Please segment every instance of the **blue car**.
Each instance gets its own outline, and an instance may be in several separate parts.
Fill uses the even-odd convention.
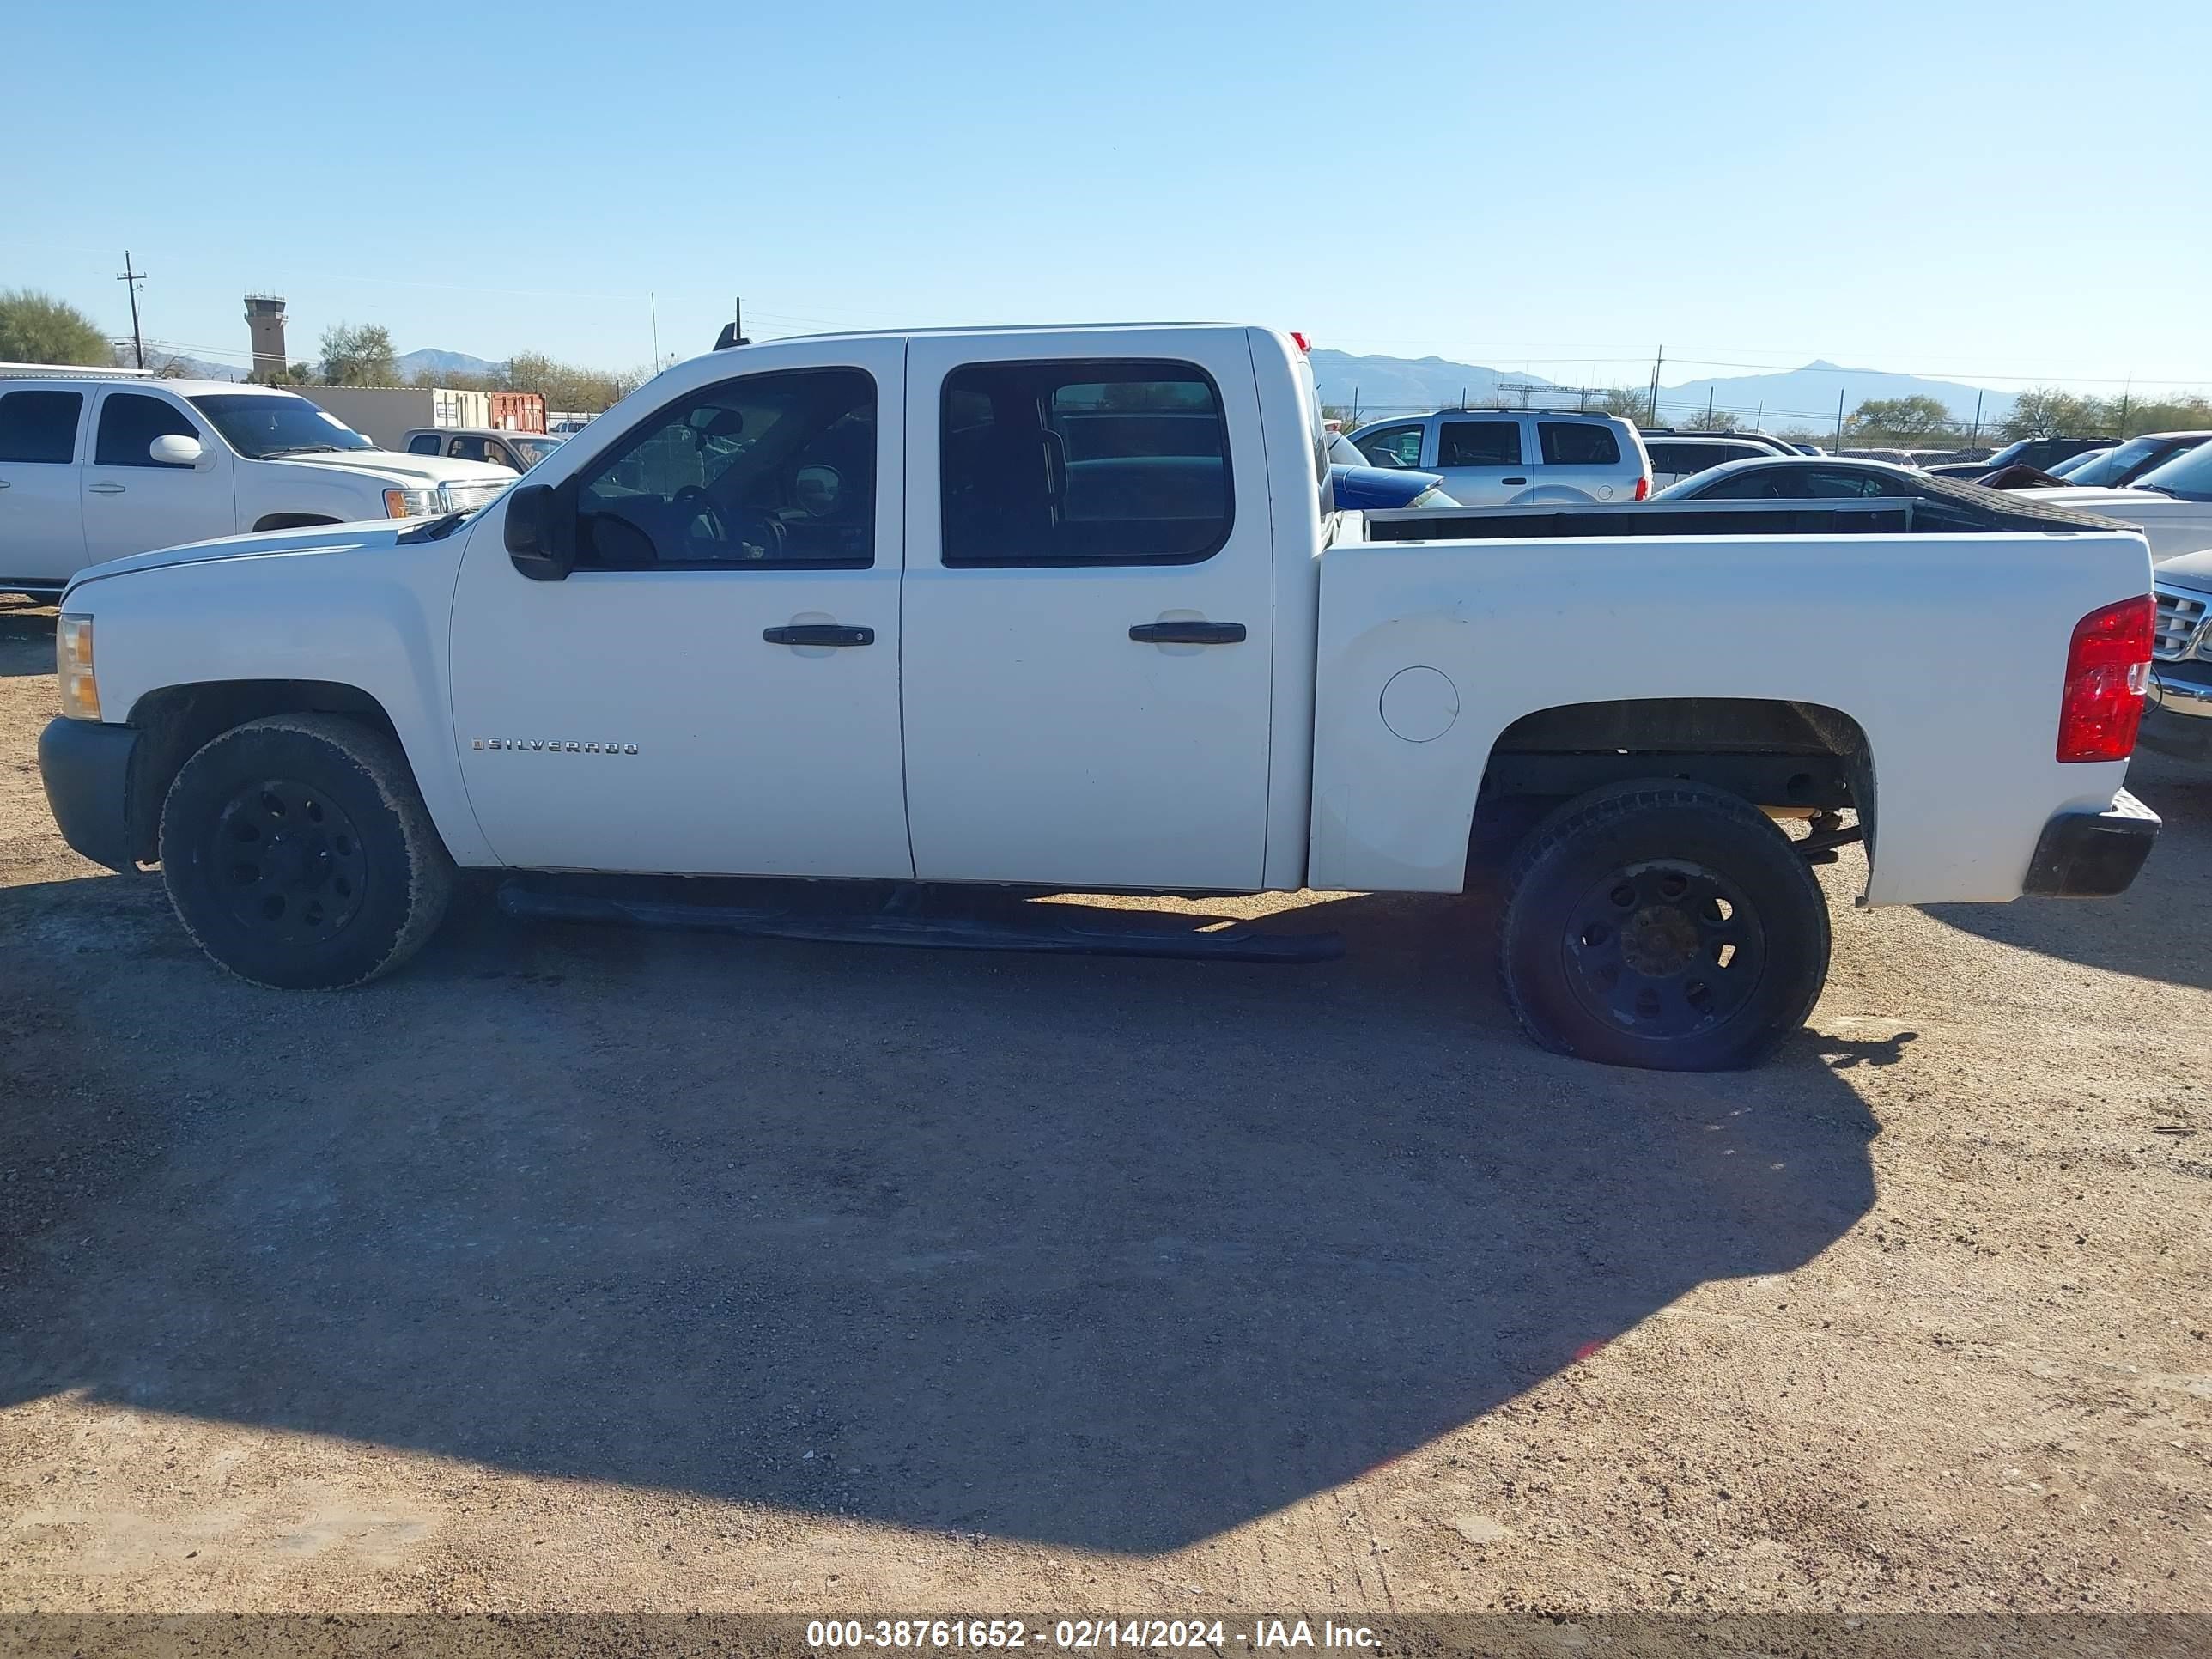
[[[1461,504],[1441,489],[1441,475],[1401,469],[1374,467],[1341,434],[1332,434],[1329,447],[1331,484],[1338,510],[1370,511],[1454,507]]]

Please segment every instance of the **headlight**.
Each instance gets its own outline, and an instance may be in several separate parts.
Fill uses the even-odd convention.
[[[387,517],[398,518],[434,515],[444,511],[444,501],[441,491],[435,487],[416,489],[388,489],[382,493]]]
[[[64,613],[59,618],[57,629],[57,666],[62,709],[65,717],[97,722],[102,716],[94,671],[93,617],[88,615]]]

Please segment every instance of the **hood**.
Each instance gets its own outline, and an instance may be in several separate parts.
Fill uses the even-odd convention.
[[[1334,504],[1339,509],[1361,512],[1399,509],[1409,507],[1421,495],[1444,482],[1440,475],[1413,471],[1334,464],[1329,467]]]
[[[2168,560],[2157,565],[2154,571],[2154,581],[2158,586],[2179,587],[2200,593],[2212,594],[2212,550],[2205,550]]]
[[[361,550],[386,550],[395,545],[399,534],[423,520],[381,520],[350,524],[322,526],[222,538],[129,556],[92,566],[78,573],[70,584],[71,593],[92,582],[137,571],[246,558],[302,556]]]
[[[448,458],[370,449],[316,453],[270,459],[269,465],[301,465],[354,471],[408,483],[513,482],[519,475],[508,468],[494,464]]]

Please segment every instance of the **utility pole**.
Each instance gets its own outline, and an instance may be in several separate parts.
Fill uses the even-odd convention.
[[[661,361],[658,343],[657,311],[657,295],[649,291],[648,298],[651,323],[653,369],[656,374],[664,365]]]
[[[1982,416],[1984,393],[1978,391],[1976,408],[1967,447],[1971,448],[1978,447],[1978,432]]]
[[[1843,446],[1845,392],[1839,388],[1835,433],[1835,447],[1838,453],[1841,452]]]
[[[145,366],[137,298],[138,289],[149,273],[137,272],[133,269],[131,252],[126,249],[125,272],[118,274],[116,280],[125,281],[130,295],[132,321],[132,337],[136,366],[143,370]]]
[[[1659,424],[1659,402],[1658,398],[1661,371],[1663,362],[1663,344],[1661,344],[1656,357],[1651,378],[1650,395],[1650,424],[1656,427]]]
[[[2118,412],[2118,437],[2124,441],[2127,436],[2127,428],[2131,397],[2131,370],[2124,386],[2124,390]]]
[[[1708,410],[1705,429],[1710,430],[1713,429],[1714,408],[1716,388],[1709,387]]]
[[[739,343],[745,343],[742,320],[742,296],[735,296],[733,300],[733,336]]]

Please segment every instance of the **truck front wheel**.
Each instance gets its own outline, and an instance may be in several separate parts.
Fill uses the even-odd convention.
[[[1743,799],[1698,784],[1656,781],[1611,787],[1568,802],[1533,829],[1514,860],[1501,937],[1501,976],[1505,997],[1530,1037],[1550,1050],[1610,1064],[1672,1070],[1717,1070],[1754,1065],[1802,1024],[1825,983],[1831,940],[1828,911],[1819,884],[1780,829]]]
[[[167,793],[161,816],[160,849],[166,886],[185,928],[216,963],[250,982],[282,988],[337,988],[365,982],[404,963],[434,932],[450,897],[454,868],[417,793],[403,756],[389,738],[350,720],[319,714],[289,714],[254,720],[211,739],[185,763]]]

